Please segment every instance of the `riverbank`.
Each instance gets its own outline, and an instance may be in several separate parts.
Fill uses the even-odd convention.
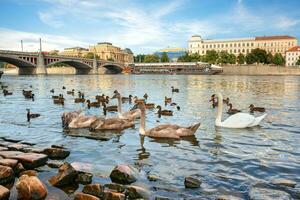
[[[222,66],[223,70],[222,76],[223,75],[298,75],[296,76],[300,75],[300,67],[289,67],[275,66],[271,66],[260,65],[256,66]]]

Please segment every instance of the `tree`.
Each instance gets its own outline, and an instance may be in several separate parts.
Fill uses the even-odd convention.
[[[252,53],[248,53],[245,58],[246,63],[248,64],[252,64],[256,62],[256,58],[255,57]]]
[[[161,62],[169,62],[169,58],[166,52],[163,52],[161,56]]]
[[[205,58],[205,62],[207,62],[211,64],[215,64],[218,58],[218,53],[214,50],[208,50],[206,53]]]
[[[266,65],[267,64],[273,64],[273,57],[272,53],[269,52],[267,55]]]
[[[94,57],[94,53],[92,52],[88,52],[84,57],[84,58],[93,59]],[[100,59],[98,55],[95,55],[96,59]]]
[[[296,61],[296,65],[300,65],[300,58],[299,56],[297,63]]]
[[[158,56],[153,54],[148,54],[150,55],[146,55],[144,61],[146,63],[155,63],[159,62],[159,57]]]
[[[229,54],[228,63],[231,64],[236,64],[237,59],[235,55],[233,54]]]
[[[241,53],[240,53],[237,58],[238,65],[239,63],[241,65],[245,63],[245,56]]]
[[[255,59],[255,62],[260,63],[266,63],[267,61],[267,53],[266,51],[262,49],[256,48],[257,49],[253,49],[251,52],[253,55]]]
[[[145,55],[144,54],[140,54],[134,57],[134,62],[139,63],[143,63],[145,58]]]
[[[285,61],[283,56],[279,53],[276,53],[273,58],[273,63],[277,65],[284,65]]]

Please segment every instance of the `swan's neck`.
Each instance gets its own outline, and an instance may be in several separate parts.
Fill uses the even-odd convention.
[[[121,100],[121,96],[118,96],[117,100],[118,98],[118,106],[117,111],[118,109],[118,114],[121,115],[122,114],[122,110],[121,106],[122,106]]]
[[[217,113],[215,123],[216,126],[221,126],[222,111],[223,109],[223,101],[222,97],[220,98],[219,96],[218,101]]]
[[[140,127],[139,131],[141,135],[145,135],[145,131],[146,133],[145,128],[145,109],[140,109],[141,111],[140,123]]]

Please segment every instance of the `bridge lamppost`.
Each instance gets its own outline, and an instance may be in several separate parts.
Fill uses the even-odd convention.
[[[21,50],[23,53],[23,40],[21,40]]]

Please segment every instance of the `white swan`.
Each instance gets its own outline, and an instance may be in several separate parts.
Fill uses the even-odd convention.
[[[121,119],[131,120],[130,121],[137,119],[135,118],[140,118],[141,114],[141,113],[140,109],[136,109],[125,112],[122,113],[122,104],[121,100],[122,98],[120,94],[118,93],[117,93],[111,98],[117,98],[118,100],[118,117]]]
[[[218,102],[218,108],[215,122],[215,126],[229,128],[244,128],[257,126],[267,115],[267,114],[257,117],[255,117],[252,115],[245,113],[237,113],[229,117],[222,122],[221,120],[222,116],[223,102],[223,98],[221,94],[219,93],[217,94]]]

